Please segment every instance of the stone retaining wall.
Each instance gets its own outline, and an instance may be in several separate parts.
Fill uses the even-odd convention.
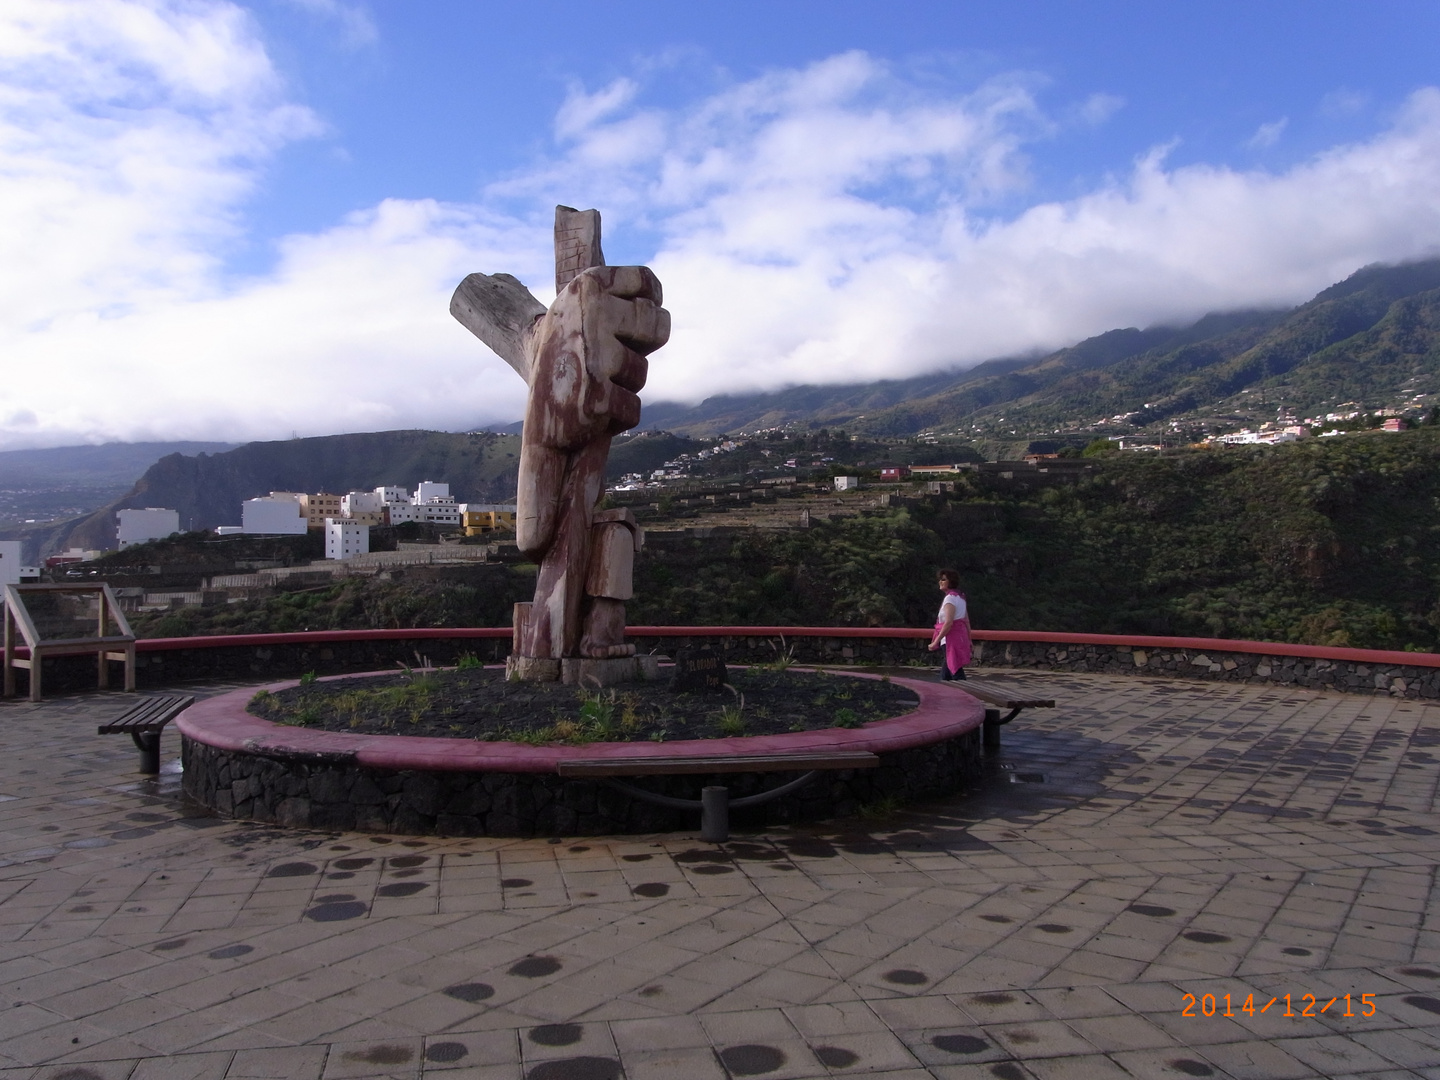
[[[311,673],[326,675],[393,669],[400,665],[421,666],[422,659],[436,666],[453,666],[462,654],[472,653],[487,663],[503,663],[510,650],[509,639],[428,639],[267,644],[182,649],[137,653],[136,684],[141,691],[197,681],[216,682],[257,679],[276,680]],[[93,655],[56,657],[43,660],[43,686],[47,695],[95,689],[97,664]],[[120,685],[120,664],[111,664],[111,686]],[[28,673],[16,672],[20,693],[26,693]]]
[[[230,752],[182,738],[183,784],[188,795],[226,817],[317,829],[450,836],[580,836],[678,831],[697,827],[700,813],[655,807],[594,781],[566,779],[547,773],[482,773],[377,770],[307,757]],[[731,810],[731,826],[742,829],[853,816],[886,801],[905,803],[955,793],[977,780],[982,766],[981,732],[978,728],[956,738],[880,756],[879,768],[825,772],[799,791],[761,806]],[[637,787],[676,797],[697,799],[702,786],[715,783],[727,785],[735,798],[779,786],[789,775],[751,773],[712,777],[692,776],[629,778]]]
[[[975,641],[973,667],[1026,668],[1270,684],[1415,699],[1440,699],[1440,668],[1275,655],[1214,649],[1142,648],[1126,645],[1070,644],[1047,642]],[[922,639],[786,637],[729,637],[712,639],[731,663],[768,663],[786,654],[799,663],[855,664],[938,667],[938,661]],[[691,637],[635,638],[642,650],[673,654],[673,650],[703,640]]]
[[[1012,667],[1245,682],[1431,700],[1440,698],[1440,668],[1346,660],[1282,656],[1208,648],[1151,648],[1117,644],[998,641],[975,641],[976,667]],[[421,657],[439,666],[453,665],[461,654],[472,653],[488,663],[502,663],[509,652],[508,638],[321,642],[231,646],[142,652],[137,656],[137,684],[142,690],[194,681],[222,681],[295,677],[313,671],[321,676],[419,665]],[[938,662],[922,638],[870,637],[845,638],[724,634],[715,636],[632,637],[641,651],[673,656],[678,649],[709,641],[723,649],[730,663],[768,663],[786,655],[798,663],[934,667]],[[44,660],[47,693],[90,689],[96,685],[94,657],[61,657]],[[22,694],[28,676],[17,673]],[[113,666],[112,685],[118,684],[118,666]]]
[[[981,665],[1112,674],[1138,674],[1286,686],[1415,699],[1440,699],[1440,669],[1428,667],[1197,649],[1146,649],[1123,645],[1106,646],[997,641],[976,643],[977,661]]]

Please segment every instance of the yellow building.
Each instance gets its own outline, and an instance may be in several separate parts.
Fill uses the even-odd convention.
[[[517,509],[515,505],[496,504],[466,504],[461,514],[466,536],[478,536],[497,531],[513,531],[515,527]]]
[[[310,494],[301,493],[296,496],[302,514],[306,519],[308,529],[323,529],[326,524],[326,518],[342,518],[342,496],[324,493]]]

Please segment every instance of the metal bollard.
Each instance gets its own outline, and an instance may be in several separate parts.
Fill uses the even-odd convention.
[[[705,786],[701,792],[701,839],[708,842],[721,843],[728,840],[728,822],[729,800],[728,788],[723,786]]]

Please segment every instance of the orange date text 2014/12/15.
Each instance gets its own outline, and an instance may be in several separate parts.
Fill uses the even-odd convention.
[[[1252,994],[1246,995],[1243,1004],[1229,994],[1183,995],[1182,1017],[1212,1016],[1233,1017],[1238,1014],[1252,1016],[1265,1014],[1271,1007],[1283,1004],[1283,1011],[1277,1010],[1279,1016],[1290,1018],[1318,1017],[1334,1007],[1336,1011],[1330,1015],[1346,1017],[1371,1017],[1375,1012],[1374,994],[1362,994],[1355,1000],[1349,993],[1332,997],[1327,1001],[1312,994],[1294,996],[1287,994],[1258,999]]]

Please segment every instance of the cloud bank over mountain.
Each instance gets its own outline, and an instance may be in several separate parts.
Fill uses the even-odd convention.
[[[861,51],[734,82],[684,102],[650,100],[644,70],[595,88],[576,87],[557,112],[543,154],[462,202],[394,198],[279,242],[272,265],[242,276],[230,268],[253,227],[245,212],[287,146],[325,136],[326,124],[283,81],[251,15],[234,3],[150,0],[14,0],[0,16],[0,333],[8,377],[0,385],[0,448],[117,439],[247,439],[414,426],[445,429],[521,415],[525,388],[447,314],[450,290],[469,271],[511,271],[549,298],[551,211],[556,202],[602,209],[610,251],[638,251],[660,274],[674,319],[672,343],[652,359],[649,400],[696,400],[711,393],[902,376],[1061,346],[1112,327],[1187,320],[1214,309],[1297,303],[1363,265],[1440,252],[1440,89],[1418,89],[1382,129],[1277,172],[1168,162],[1166,145],[1117,166],[1111,179],[1062,201],[1027,200],[1032,158],[1060,133],[1076,138],[1126,105],[1100,92],[1069,106],[1047,108],[1035,73],[994,75],[958,93]],[[1285,136],[1279,121],[1256,135],[1272,142]]]

